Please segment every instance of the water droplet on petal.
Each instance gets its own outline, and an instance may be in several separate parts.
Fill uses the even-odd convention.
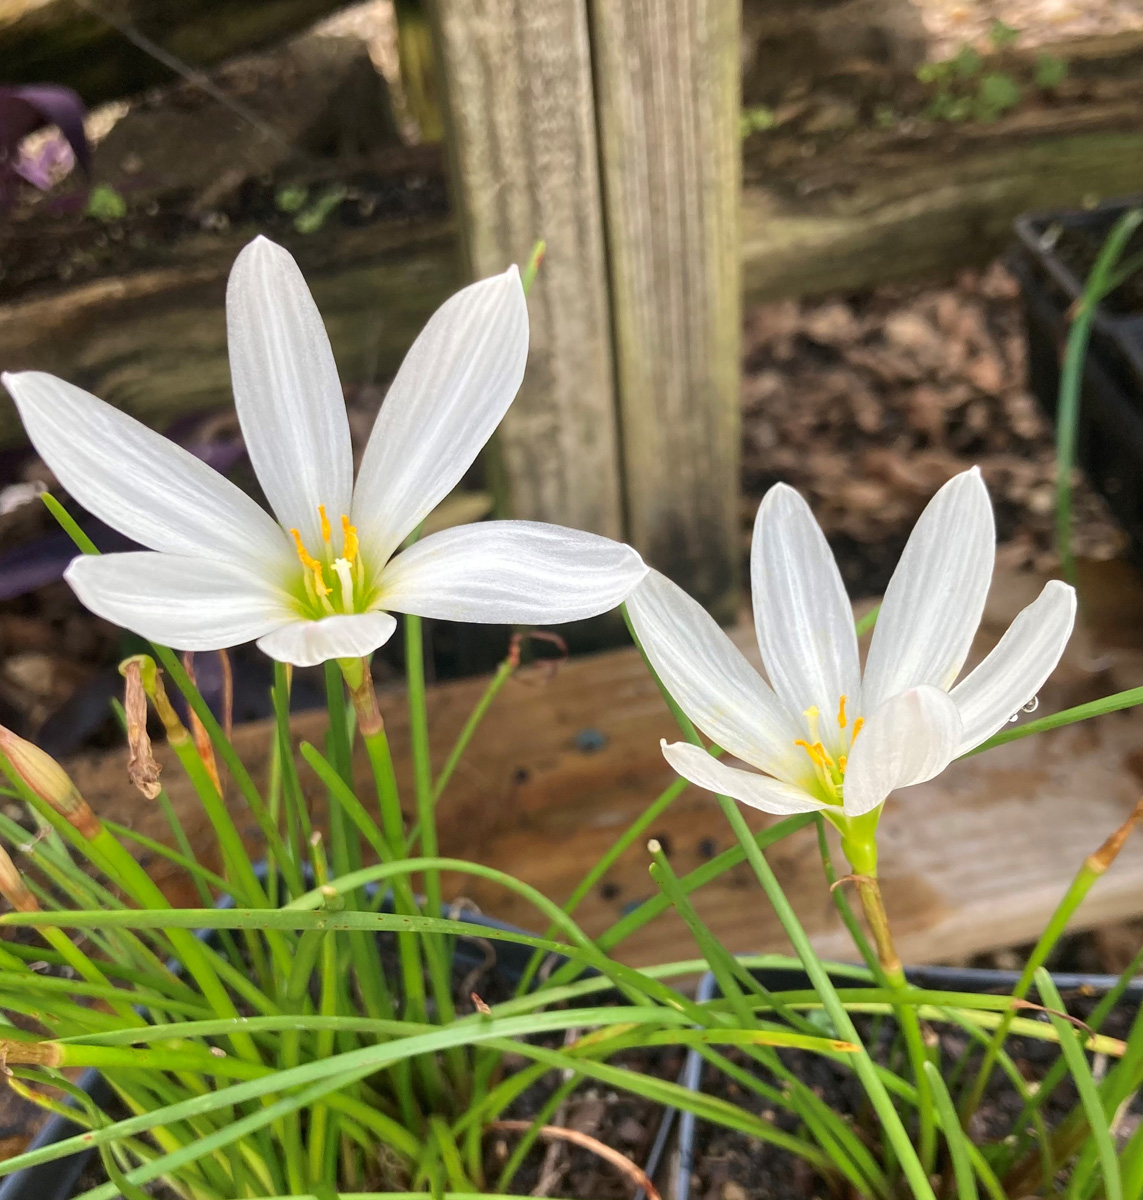
[[[1014,723],[1018,721],[1020,717],[1020,713],[1019,711],[1008,718],[1008,723]]]
[[[1022,709],[1023,713],[1030,713],[1034,712],[1038,709],[1040,701],[1038,696],[1033,696],[1033,698],[1024,705]]]

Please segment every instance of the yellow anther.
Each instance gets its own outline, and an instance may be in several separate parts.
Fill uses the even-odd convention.
[[[811,743],[803,739],[797,739],[794,744],[805,749],[812,761],[823,770],[827,770],[835,765],[831,755],[825,749],[822,743],[818,741]]]
[[[356,527],[351,524],[347,515],[342,514],[341,519],[343,538],[343,548],[342,555],[350,564],[354,563],[359,551],[359,541]]]
[[[843,693],[840,698],[837,722],[840,729],[845,729],[847,723],[846,708],[847,696]]]
[[[815,764],[819,766],[825,766],[820,756],[821,752],[819,743],[811,743],[803,739],[796,739],[794,744],[803,748]]]
[[[839,756],[837,765],[840,772],[844,775],[848,759],[845,755]]]
[[[851,746],[864,724],[864,718],[859,717],[854,721],[853,732],[851,738]]]
[[[290,532],[295,542],[296,549],[298,556],[304,567],[309,570],[314,571],[320,571],[320,563],[310,555],[304,544],[300,532],[297,528],[292,528]]]
[[[290,532],[294,540],[298,556],[304,568],[311,573],[315,590],[319,597],[327,596],[330,590],[324,580],[322,564],[309,553],[304,544],[299,529],[293,528]]]
[[[331,526],[324,505],[319,505],[318,508],[321,524],[321,530],[323,540],[328,546],[331,540]]]

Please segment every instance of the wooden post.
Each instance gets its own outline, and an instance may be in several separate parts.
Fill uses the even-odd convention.
[[[590,0],[603,184],[605,200],[629,539],[649,561],[681,584],[722,620],[730,620],[737,605],[741,292],[739,258],[740,148],[740,0]]]
[[[611,349],[611,333],[586,0],[436,0],[434,7],[454,189],[471,273],[478,277],[502,270],[513,260],[523,265],[537,239],[546,239],[549,251],[529,297],[531,352],[524,387],[499,430],[499,457],[509,515],[557,522],[615,537],[623,537],[620,467]]]

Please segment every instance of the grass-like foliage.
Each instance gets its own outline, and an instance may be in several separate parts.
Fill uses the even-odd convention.
[[[497,870],[437,855],[432,822],[449,777],[488,706],[519,666],[518,653],[505,660],[438,776],[431,772],[423,674],[415,665],[408,679],[419,835],[408,836],[384,730],[359,689],[353,706],[338,668],[328,671],[329,730],[324,746],[293,745],[289,725],[289,677],[277,672],[269,786],[259,792],[177,656],[160,647],[127,672],[146,693],[210,820],[222,876],[202,865],[164,792],[153,796],[171,818],[173,847],[145,843],[191,876],[203,900],[197,909],[173,909],[132,855],[139,838],[101,821],[62,776],[12,754],[5,765],[14,793],[26,802],[39,836],[2,817],[0,831],[22,861],[3,881],[16,911],[0,921],[25,933],[0,953],[0,1001],[14,1022],[4,1041],[10,1086],[47,1108],[62,1112],[60,1093],[79,1099],[68,1113],[90,1132],[0,1164],[2,1174],[95,1146],[109,1178],[81,1200],[136,1199],[153,1179],[190,1198],[317,1197],[425,1190],[469,1194],[509,1191],[521,1159],[556,1105],[541,1111],[498,1179],[486,1178],[482,1136],[541,1075],[564,1072],[557,1098],[585,1079],[681,1108],[804,1158],[828,1180],[846,1181],[862,1195],[937,1195],[932,1173],[944,1169],[958,1197],[1028,1195],[1073,1162],[1071,1196],[1129,1195],[1143,1164],[1143,1138],[1118,1145],[1115,1115],[1143,1080],[1143,1024],[1124,1042],[1097,1034],[1107,1001],[1078,1028],[1038,968],[1112,853],[1086,859],[1012,997],[931,993],[887,978],[839,887],[832,892],[868,966],[838,970],[816,958],[767,861],[764,850],[821,817],[799,813],[752,835],[734,802],[721,802],[740,844],[682,878],[653,844],[651,873],[661,892],[594,940],[578,928],[573,909],[619,854],[639,840],[684,787],[677,783],[653,801],[562,907]],[[697,889],[746,860],[781,919],[814,990],[771,995],[707,930],[690,899]],[[690,1046],[797,1118],[796,1129],[610,1061],[621,1051],[669,1043]],[[977,1146],[962,1130],[994,1069],[1020,1077],[1003,1046],[1013,1033],[1059,1044],[1059,1063],[1038,1090],[1023,1082],[1027,1109],[1010,1139]],[[458,1018],[450,968],[455,948],[468,937],[530,945],[534,958],[511,998]],[[529,937],[445,917],[439,875],[445,870],[490,879],[532,902],[540,935]],[[975,1070],[938,1061],[928,1039],[904,1052],[900,1074],[863,1049],[854,1020],[869,1013],[895,1018],[903,1039],[923,1024],[962,1026],[985,1051]],[[858,1074],[878,1122],[864,1130],[823,1103],[784,1061],[786,1048],[827,1054]],[[637,972],[610,956],[632,932],[671,908],[685,919],[702,957]],[[265,870],[254,871],[219,786],[226,776],[267,838]],[[101,1111],[66,1081],[71,1066],[101,1069],[117,1097],[114,1114]],[[1075,1080],[1079,1099],[1072,1115],[1048,1131],[1039,1110],[1065,1075]],[[304,762],[324,789],[329,828],[313,829],[300,774]],[[700,1004],[675,983],[702,968],[715,972],[722,995]],[[359,797],[350,765],[359,737],[369,755],[375,787]],[[754,1060],[783,1086],[763,1083],[725,1058],[728,1046]],[[1050,1022],[1019,1014],[1014,1002],[1034,985]],[[163,673],[195,717],[185,726],[163,688]],[[404,632],[411,663],[420,662],[420,629],[412,617]],[[1097,1082],[1090,1069],[1092,1052],[1115,1063]],[[836,881],[823,835],[823,888]],[[214,907],[224,892],[234,907]]]
[[[1071,1200],[1143,1194],[1143,1128],[1123,1119],[1143,1080],[1143,1020],[1137,1014],[1124,1038],[1101,1031],[1143,955],[1079,1022],[1042,968],[1087,894],[1116,858],[1139,813],[1077,864],[1077,872],[1009,996],[938,991],[912,985],[897,958],[877,876],[871,825],[828,800],[752,832],[735,800],[717,800],[737,844],[681,877],[654,840],[646,844],[656,894],[595,937],[579,926],[575,910],[620,856],[641,842],[688,784],[682,778],[655,797],[561,905],[503,871],[439,854],[435,813],[483,716],[521,665],[517,639],[451,748],[432,754],[420,617],[404,618],[413,794],[401,797],[367,660],[326,664],[328,727],[322,745],[296,744],[290,725],[290,668],[276,664],[267,781],[258,785],[182,660],[165,646],[124,662],[125,784],[167,814],[169,845],[103,820],[44,752],[5,733],[0,764],[29,819],[0,815],[0,891],[15,910],[1,917],[0,1006],[9,1020],[0,1043],[10,1087],[48,1110],[68,1114],[84,1132],[0,1163],[0,1176],[94,1147],[107,1177],[78,1200],[140,1200],[153,1180],[189,1200],[325,1200],[419,1193],[457,1196],[510,1194],[526,1157],[573,1088],[588,1080],[690,1113],[805,1161],[835,1195],[926,1200],[1065,1195]],[[861,966],[824,963],[814,951],[767,858],[768,849],[812,825],[819,836],[822,896],[832,895]],[[734,958],[704,923],[695,893],[744,863],[757,879],[756,904],[772,906],[794,950],[794,958]],[[634,1069],[624,1052],[667,1045],[687,1047],[764,1105],[766,1114]],[[480,877],[531,903],[534,935],[452,917],[445,904],[443,877]],[[618,960],[625,940],[649,922],[672,912],[684,921],[698,956],[637,971]],[[146,732],[148,715],[158,721],[200,804],[213,842],[192,841],[156,772]],[[525,949],[525,965],[488,999],[458,995],[458,952],[474,942]],[[853,1112],[837,1112],[796,1072],[797,1054],[827,1057],[865,1096]],[[971,753],[1141,702],[1140,688],[998,732]],[[134,856],[142,850],[180,870],[200,897],[194,908],[174,907]],[[996,1086],[1007,1087],[1023,1107],[1008,1129],[981,1134],[973,1116]],[[1043,1077],[1026,1079],[1008,1038],[1036,1039],[1054,1056]],[[70,1082],[73,1068],[98,1068],[115,1097],[105,1110]],[[773,993],[752,969],[799,966],[811,986]],[[521,1125],[513,1107],[544,1076],[557,1081],[547,1101]],[[697,745],[720,758],[664,687],[693,763]],[[516,1142],[505,1164],[490,1169],[485,1135],[509,1129]],[[855,874],[838,879],[826,830],[837,823]],[[716,977],[716,998],[696,1000],[689,984],[703,970]],[[57,503],[47,502],[85,554],[96,550]],[[240,830],[258,828],[265,853],[256,868]],[[818,757],[840,782],[848,769],[817,744]],[[951,1054],[939,1031],[956,1030],[965,1051]],[[861,899],[864,927],[845,897],[850,885]],[[353,763],[368,762],[370,785],[360,787]]]

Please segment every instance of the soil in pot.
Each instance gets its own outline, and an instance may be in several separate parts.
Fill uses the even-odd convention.
[[[830,1194],[830,1185],[811,1166],[789,1152],[705,1122],[696,1122],[689,1200],[809,1200]],[[835,1112],[852,1117],[861,1140],[874,1146],[878,1125],[856,1076],[842,1066],[820,1056],[794,1051],[781,1051],[781,1060]],[[1022,1109],[1021,1100],[998,1069],[969,1131],[977,1144],[1006,1137]],[[751,1090],[741,1086],[708,1064],[704,1067],[700,1087],[705,1094],[718,1096],[774,1122],[790,1133],[798,1128],[798,1117],[773,1107]],[[1041,1081],[1059,1054],[1054,1044],[1029,1038],[1010,1037],[1006,1047],[1025,1080]],[[896,1031],[893,1021],[862,1017],[854,1019],[862,1039],[878,1061],[888,1065]],[[939,1040],[942,1070],[946,1079],[967,1048],[968,1036],[958,1029],[935,1025],[928,1027]],[[1078,1098],[1073,1084],[1067,1078],[1044,1105],[1043,1113],[1049,1129],[1071,1111]],[[1100,1031],[1112,1036],[1125,1037],[1138,1008],[1138,1000],[1122,1002],[1106,1019]],[[738,1050],[730,1050],[726,1056],[763,1081],[775,1085],[774,1077]],[[1064,996],[1069,1012],[1081,1020],[1096,1006],[1096,998],[1074,994]],[[1143,1105],[1137,1096],[1125,1119],[1138,1121]],[[970,1053],[968,1078],[981,1059],[978,1049]],[[894,1070],[902,1070],[901,1062],[893,1062]]]

